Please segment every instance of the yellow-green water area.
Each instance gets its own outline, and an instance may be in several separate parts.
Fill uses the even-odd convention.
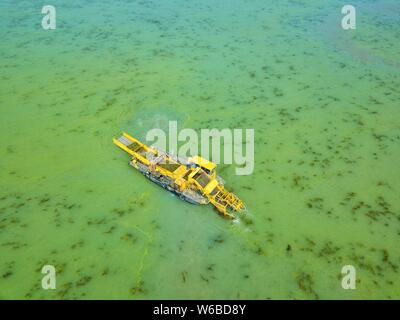
[[[185,299],[400,299],[400,201],[399,196],[400,120],[399,101],[400,5],[398,1],[351,1],[357,10],[357,30],[341,29],[341,5],[336,1],[210,1],[76,1],[3,1],[1,5],[0,84],[0,298],[5,299],[151,299],[168,298]],[[229,188],[247,203],[249,218],[235,223],[222,218],[210,207],[187,204],[146,179],[128,165],[129,156],[112,144],[112,137],[124,130],[137,137],[144,138],[144,129],[169,120],[177,120],[180,128],[255,128],[255,168],[252,175],[235,176],[235,165],[220,165],[220,172]],[[46,4],[55,5],[57,12],[57,29],[45,31],[41,26],[41,7]],[[44,291],[41,286],[43,265],[55,265],[57,273],[57,289]],[[341,285],[343,265],[353,265],[357,272],[357,290],[344,290]]]

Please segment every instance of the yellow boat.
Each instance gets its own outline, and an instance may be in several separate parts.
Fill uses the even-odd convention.
[[[126,133],[117,139],[112,139],[115,144],[133,157],[129,164],[138,170],[149,179],[164,188],[174,193],[184,200],[194,204],[213,204],[217,210],[225,216],[231,218],[236,218],[233,214],[236,212],[242,212],[246,209],[244,203],[234,194],[225,190],[223,179],[216,175],[216,164],[205,159],[199,156],[195,156],[187,159],[182,159],[168,154],[160,150],[147,146]]]

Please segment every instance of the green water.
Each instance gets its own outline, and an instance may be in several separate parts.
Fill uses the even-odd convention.
[[[0,130],[0,299],[49,299],[111,298],[116,299],[194,298],[243,299],[374,299],[400,298],[400,211],[398,162],[400,155],[400,64],[400,4],[396,1],[352,1],[357,10],[357,30],[341,30],[341,4],[336,1],[187,1],[59,1],[43,2],[3,0],[0,6],[1,43]],[[128,156],[112,144],[111,138],[123,130],[142,139],[145,127],[176,119],[181,128],[255,128],[255,169],[251,176],[235,176],[235,165],[221,167],[228,189],[233,190],[247,203],[249,222],[232,223],[220,217],[209,207],[193,206],[180,200],[147,180],[128,166]],[[41,27],[41,6],[50,3],[57,8],[57,30],[44,31]],[[357,270],[357,290],[344,290],[341,286],[341,268],[349,263]],[[55,265],[57,272],[57,290],[43,290],[41,268],[45,264]]]

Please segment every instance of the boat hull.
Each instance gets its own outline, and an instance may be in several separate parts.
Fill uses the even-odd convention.
[[[209,203],[209,200],[205,197],[204,197],[199,194],[192,191],[186,191],[182,192],[176,189],[171,186],[171,181],[167,178],[161,175],[160,176],[156,176],[151,173],[147,166],[142,165],[137,167],[133,162],[128,163],[136,169],[152,182],[158,185],[172,193],[176,195],[181,199],[189,203],[197,205],[205,205]]]

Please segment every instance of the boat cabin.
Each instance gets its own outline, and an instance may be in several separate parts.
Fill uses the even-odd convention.
[[[197,155],[189,159],[190,162],[200,167],[209,175],[213,178],[217,177],[216,176],[216,172],[215,167],[216,169],[216,164],[201,157]]]

